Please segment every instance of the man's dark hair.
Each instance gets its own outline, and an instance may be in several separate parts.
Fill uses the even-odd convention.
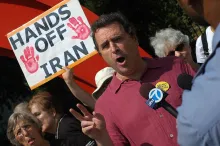
[[[134,27],[122,13],[118,12],[112,12],[114,13],[105,14],[101,15],[98,20],[97,20],[92,24],[91,28],[92,34],[92,38],[95,45],[95,49],[99,52],[98,46],[95,38],[95,34],[96,30],[111,24],[117,22],[122,26],[126,33],[127,33],[131,36],[135,36],[136,38],[136,32]]]

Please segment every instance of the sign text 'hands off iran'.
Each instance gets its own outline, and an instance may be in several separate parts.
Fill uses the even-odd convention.
[[[31,89],[33,89],[41,85],[57,76],[63,73],[62,66],[68,66],[72,67],[89,58],[97,53],[94,48],[94,44],[90,35],[90,27],[86,17],[78,1],[79,0],[64,0],[44,13],[38,16],[32,20],[22,26],[11,32],[7,34],[10,43],[17,59],[21,67],[24,74]]]

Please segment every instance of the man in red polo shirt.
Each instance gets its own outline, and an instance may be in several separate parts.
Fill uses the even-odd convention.
[[[181,101],[182,89],[179,88],[177,84],[177,78],[179,74],[187,73],[193,76],[195,73],[192,68],[179,58],[174,57],[170,57],[158,59],[153,59],[141,58],[138,49],[138,41],[134,29],[126,19],[124,16],[119,13],[110,13],[112,14],[103,15],[92,25],[93,39],[97,50],[106,62],[116,71],[111,82],[105,91],[96,102],[95,108],[95,112],[103,115],[106,121],[106,126],[109,134],[115,146],[122,146],[126,145],[139,146],[177,146],[177,140],[176,119],[165,110],[161,108],[154,110],[145,104],[146,99],[142,98],[139,92],[142,83],[150,83],[155,85],[159,82],[167,82],[169,85],[167,93],[169,94],[165,100],[175,108],[181,105]],[[84,122],[81,126],[85,129],[83,131],[93,137],[97,136],[95,130],[91,131],[91,124],[90,127],[90,132],[88,132],[89,124]],[[86,117],[84,120],[92,121],[96,123],[91,117],[92,116],[84,112]],[[100,127],[96,124],[96,127]]]

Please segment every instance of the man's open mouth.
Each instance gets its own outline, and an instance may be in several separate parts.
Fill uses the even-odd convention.
[[[115,60],[119,63],[123,63],[125,61],[125,57],[120,57]]]

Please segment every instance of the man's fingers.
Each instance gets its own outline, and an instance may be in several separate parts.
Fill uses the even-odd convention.
[[[77,119],[80,121],[83,121],[84,119],[84,118],[81,114],[77,112],[73,109],[72,108],[69,110],[72,115]]]
[[[65,66],[62,68],[66,70],[66,71],[71,70],[67,67]]]
[[[87,135],[89,135],[91,131],[93,128],[93,126],[90,126],[82,128],[82,132]]]
[[[87,109],[82,105],[81,104],[77,104],[77,106],[81,111],[84,115],[84,116],[88,116],[91,117],[92,116],[91,113],[89,113]]]
[[[82,121],[81,124],[82,129],[83,128],[91,126],[94,128],[95,127],[95,123],[92,121]]]

